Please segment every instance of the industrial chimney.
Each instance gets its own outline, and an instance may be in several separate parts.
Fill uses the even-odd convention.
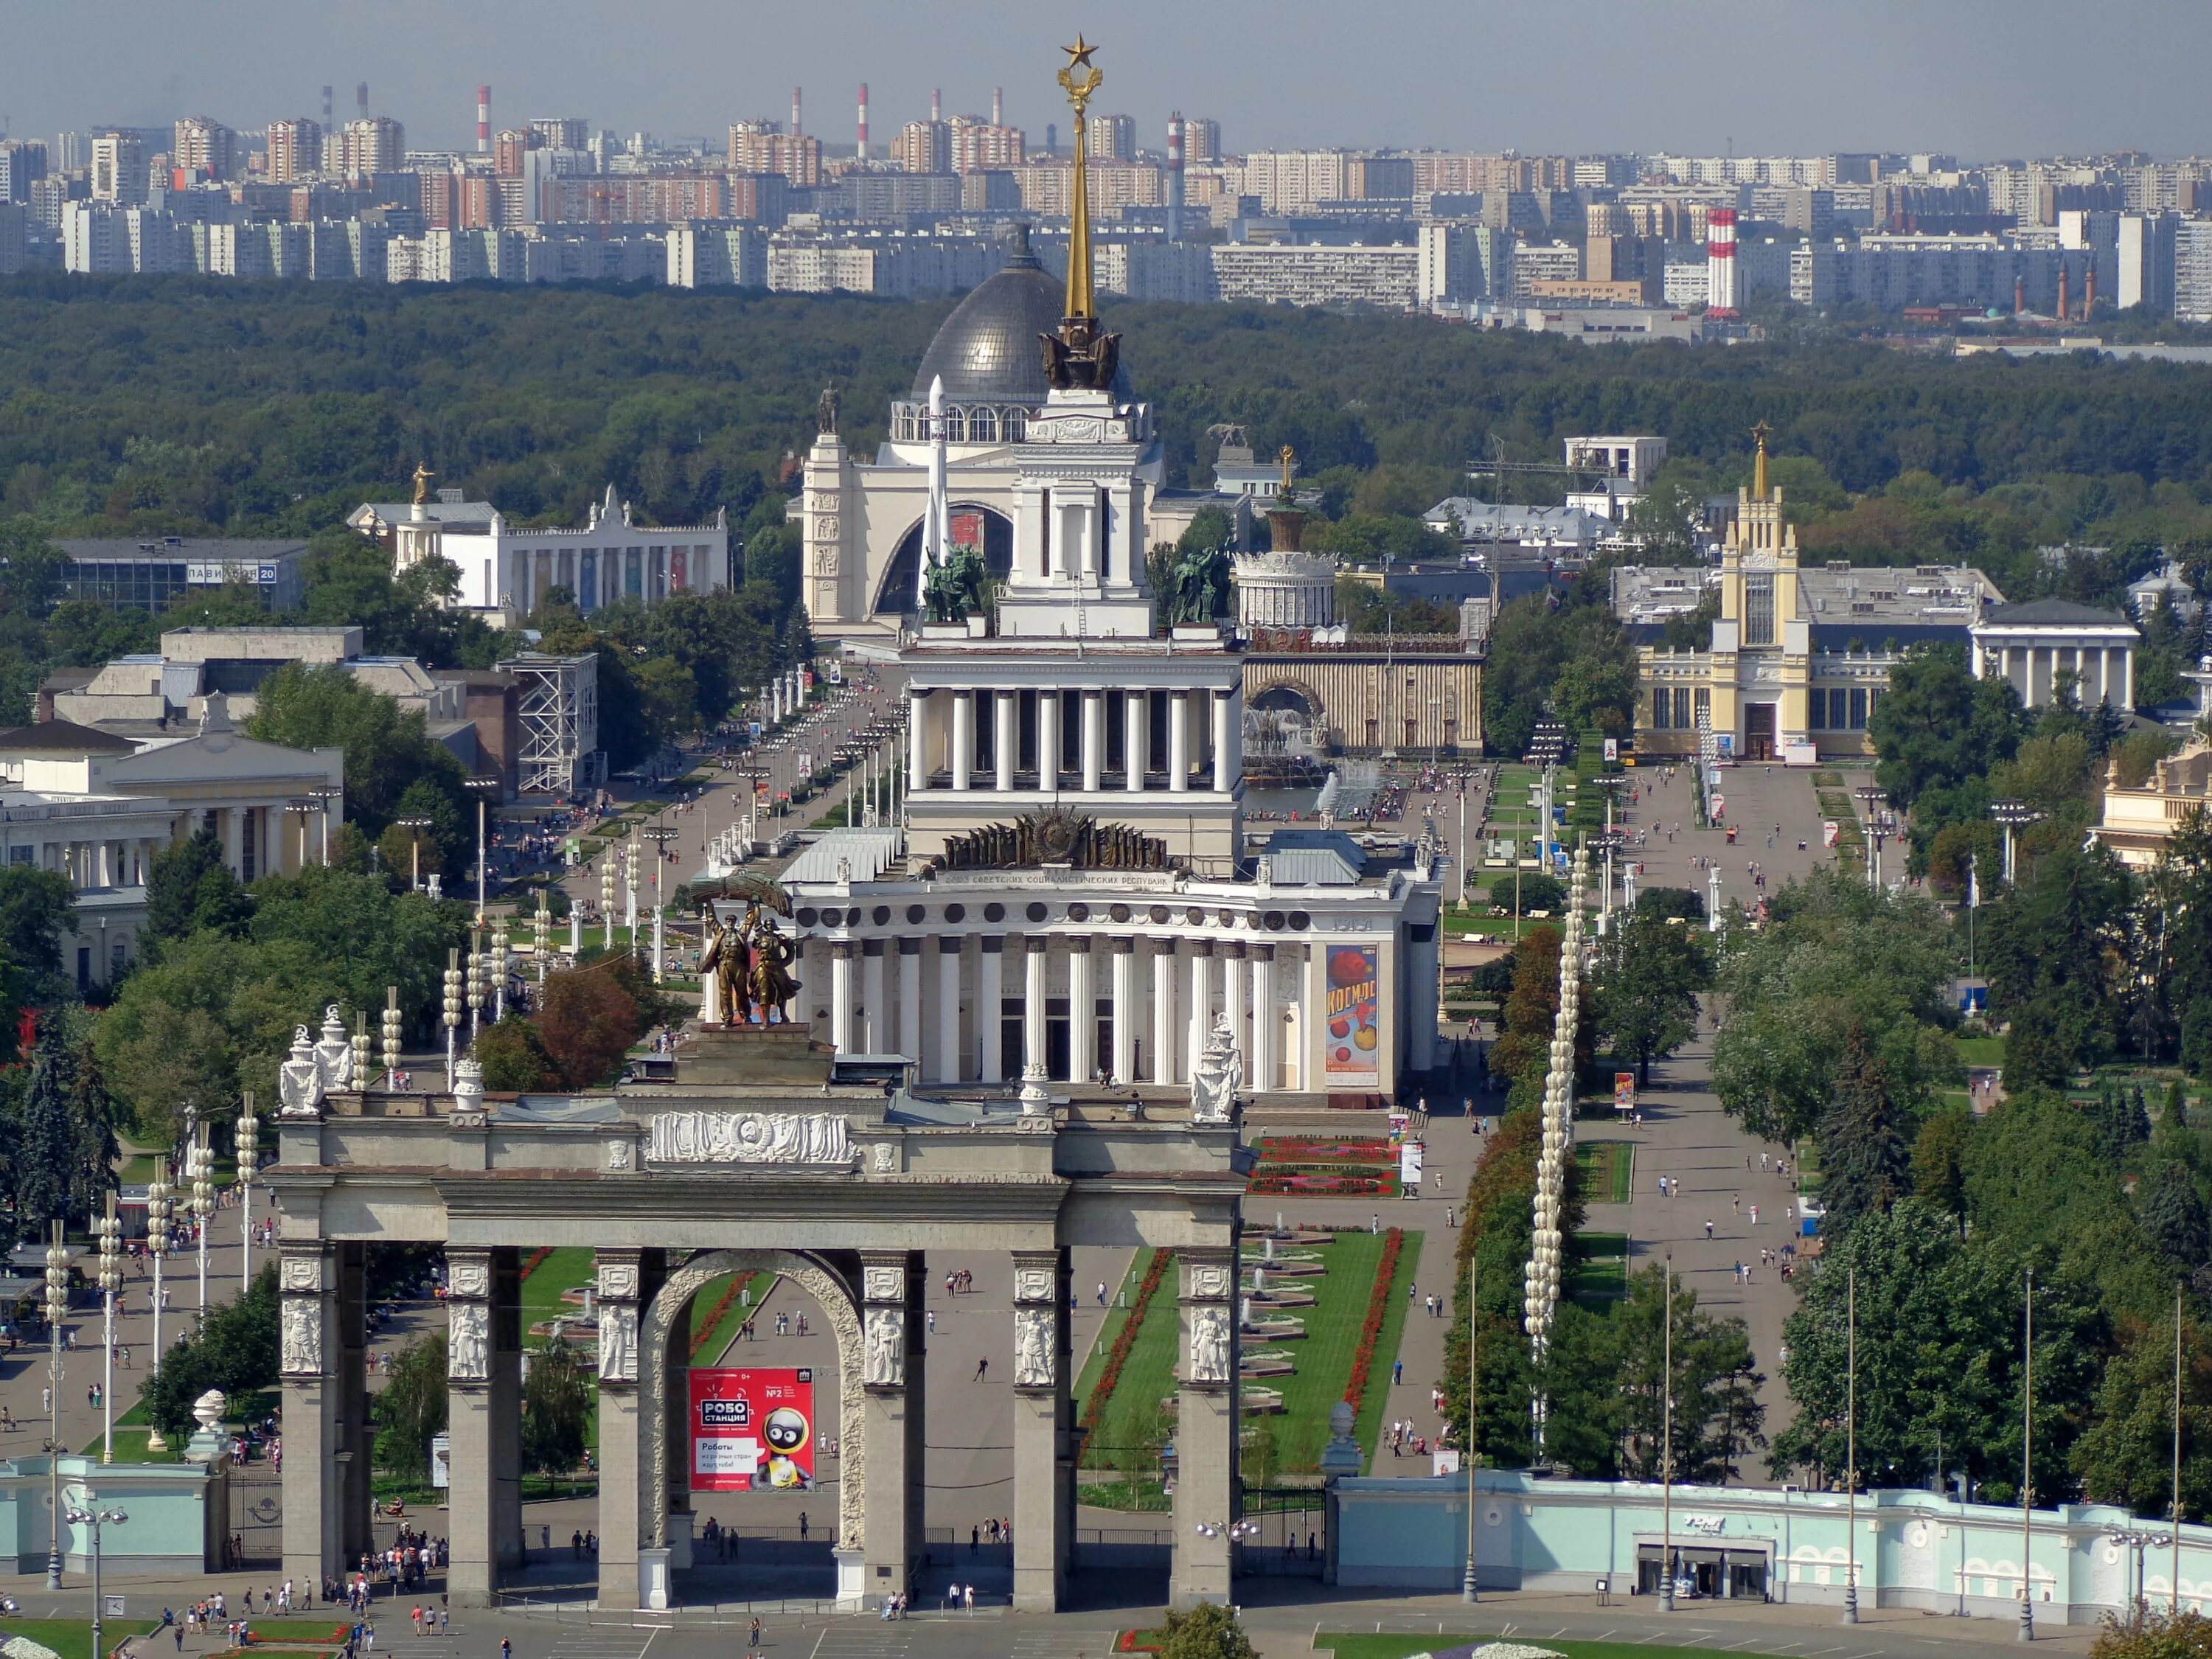
[[[2015,276],[2014,305],[2014,309],[2015,316],[2024,314],[2027,310],[2024,276]]]
[[[801,88],[795,86],[793,89],[791,105],[790,131],[792,137],[795,138],[802,135],[801,109]]]
[[[477,151],[479,155],[489,155],[491,147],[490,101],[492,90],[487,84],[477,87]]]
[[[322,88],[322,123],[326,134],[331,130],[334,118],[333,87],[326,84]]]
[[[369,118],[369,89],[368,82],[362,81],[357,84],[356,97],[358,118],[363,119]]]
[[[932,123],[938,123],[942,121],[942,103],[941,88],[933,88],[929,118]]]
[[[1737,211],[1730,208],[1712,210],[1708,217],[1708,317],[1733,319],[1741,316],[1736,237]]]
[[[867,83],[862,82],[859,87],[856,160],[866,163],[869,152],[869,95]]]
[[[1185,129],[1183,118],[1178,111],[1170,113],[1168,127],[1168,234],[1171,240],[1180,240],[1182,236],[1182,218],[1185,198]]]
[[[995,86],[993,90],[991,124],[994,126],[1003,126],[1003,88]]]
[[[2070,289],[2069,271],[2062,259],[2057,279],[2057,319],[2062,323],[2069,319],[2070,308]]]
[[[2097,276],[2094,258],[2086,274],[2084,302],[2081,319],[2085,322],[2093,320],[2097,298]]]

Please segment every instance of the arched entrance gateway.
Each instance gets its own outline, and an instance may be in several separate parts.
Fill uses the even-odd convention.
[[[856,1607],[920,1584],[926,1485],[923,1404],[932,1334],[922,1308],[929,1254],[962,1252],[1004,1265],[1000,1307],[976,1311],[994,1386],[943,1393],[1010,1437],[1013,1603],[1036,1611],[1060,1606],[1073,1559],[1078,1433],[1073,1415],[1069,1250],[1086,1246],[1174,1249],[1181,1324],[1170,1599],[1180,1605],[1229,1596],[1237,1503],[1233,1310],[1242,1172],[1234,1119],[1162,1109],[1134,1122],[1042,1097],[969,1099],[884,1090],[883,1061],[841,1062],[802,1025],[692,1028],[679,1043],[671,1075],[571,1098],[487,1097],[468,1061],[452,1094],[385,1093],[356,1073],[351,1041],[334,1012],[317,1044],[303,1034],[284,1068],[279,1158],[266,1173],[280,1204],[285,1572],[310,1583],[344,1571],[371,1544],[362,1261],[368,1242],[431,1242],[446,1250],[451,1465],[449,1593],[457,1605],[485,1605],[525,1558],[520,1425],[523,1268],[537,1251],[582,1245],[596,1253],[586,1322],[598,1368],[599,1601],[608,1607],[664,1607],[679,1601],[702,1510],[695,1470],[771,1466],[788,1447],[751,1401],[697,1397],[688,1312],[705,1286],[751,1271],[811,1297],[834,1340],[836,1374],[812,1376],[811,1435],[836,1437],[836,1595]]]

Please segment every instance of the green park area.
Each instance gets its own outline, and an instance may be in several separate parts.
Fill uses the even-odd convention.
[[[60,1659],[94,1659],[91,1622],[88,1620],[9,1617],[0,1623],[0,1639],[22,1638],[52,1650]],[[123,1644],[149,1635],[159,1628],[157,1621],[142,1618],[104,1620],[101,1642],[112,1655]]]
[[[1371,1461],[1384,1414],[1389,1365],[1396,1353],[1423,1236],[1390,1230],[1380,1235],[1351,1231],[1285,1242],[1277,1251],[1278,1266],[1255,1291],[1253,1269],[1269,1275],[1261,1246],[1247,1241],[1240,1297],[1254,1297],[1253,1326],[1243,1336],[1245,1474],[1254,1486],[1301,1485],[1316,1478],[1332,1411],[1340,1400],[1357,1401],[1356,1437]],[[1078,1418],[1091,1431],[1086,1445],[1085,1501],[1109,1507],[1164,1508],[1158,1459],[1172,1436],[1179,1340],[1171,1252],[1139,1252],[1076,1385]]]

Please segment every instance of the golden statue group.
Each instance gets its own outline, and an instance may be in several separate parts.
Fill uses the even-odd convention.
[[[792,945],[757,903],[751,903],[735,929],[721,926],[710,903],[702,912],[702,935],[708,942],[700,965],[719,1024],[735,1025],[787,1020],[781,1008],[802,988],[787,969],[794,954]]]

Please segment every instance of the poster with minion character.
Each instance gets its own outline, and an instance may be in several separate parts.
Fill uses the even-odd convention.
[[[691,1487],[694,1491],[811,1491],[815,1486],[814,1382],[811,1368],[700,1368],[690,1370],[692,1436]]]

